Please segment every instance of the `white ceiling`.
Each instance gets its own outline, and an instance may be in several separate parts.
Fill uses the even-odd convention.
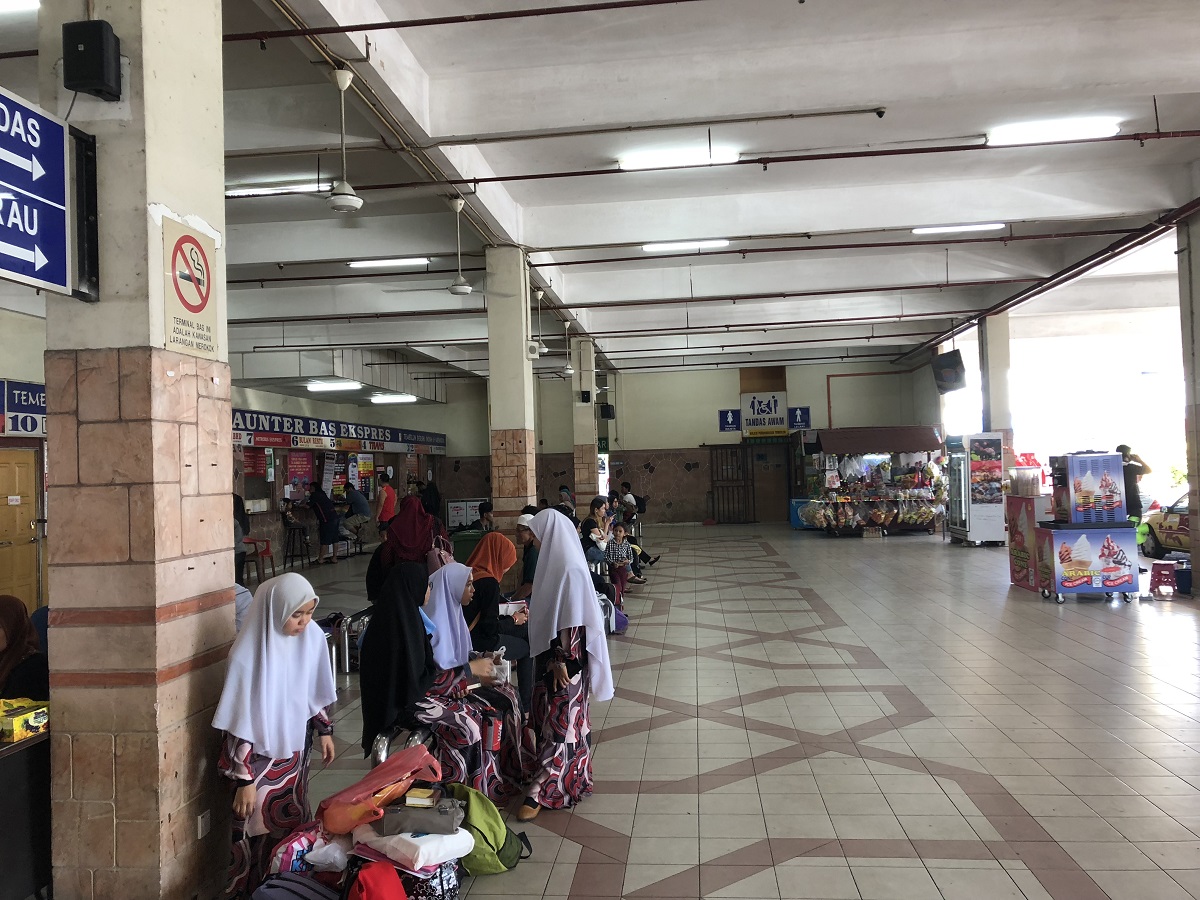
[[[538,364],[547,372],[561,364],[563,318],[595,337],[605,363],[616,370],[900,357],[999,302],[1046,279],[1200,194],[1200,138],[1182,137],[1101,143],[915,153],[917,149],[981,147],[988,129],[1008,122],[1081,115],[1118,116],[1123,134],[1200,129],[1200,23],[1194,0],[1009,0],[906,0],[702,0],[669,5],[293,39],[225,44],[227,181],[231,186],[328,180],[337,170],[338,106],[326,59],[345,58],[358,76],[348,119],[349,178],[367,202],[356,216],[336,217],[318,195],[228,200],[231,343],[235,351],[310,345],[400,349],[406,358],[486,374],[483,248],[517,242],[529,250],[535,282],[549,286],[544,329],[556,354]],[[530,8],[513,0],[225,0],[226,33],[286,27],[283,10],[308,26],[327,26]],[[710,145],[748,158],[822,154],[840,158],[652,172],[616,172],[616,159],[629,151]],[[454,218],[443,197],[464,192],[463,268],[478,292],[458,299],[444,290],[454,276]],[[1169,239],[1136,262],[1121,259],[1104,274],[1126,277],[1173,268]],[[915,226],[990,221],[1007,223],[1005,232],[918,238],[909,232]],[[726,252],[646,254],[643,242],[730,238]],[[348,269],[353,258],[430,256],[428,272]],[[0,29],[0,52],[21,48],[31,33],[28,19]],[[0,62],[0,84],[30,83],[31,60]],[[1122,303],[1122,290],[1103,290],[1091,302]],[[800,114],[811,116],[778,121],[726,121]],[[539,0],[538,6],[570,8],[569,0]]]

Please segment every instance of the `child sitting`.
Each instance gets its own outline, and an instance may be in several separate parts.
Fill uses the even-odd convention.
[[[623,609],[623,595],[630,578],[630,567],[634,558],[634,552],[627,538],[626,529],[623,524],[617,524],[614,528],[612,540],[608,542],[605,553],[610,579],[616,593],[615,605],[619,609]]]

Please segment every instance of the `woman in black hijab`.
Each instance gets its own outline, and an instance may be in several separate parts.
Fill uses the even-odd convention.
[[[474,660],[453,669],[440,670],[435,661],[430,636],[431,623],[420,611],[429,597],[430,583],[424,564],[401,561],[391,569],[378,597],[360,649],[360,681],[363,726],[362,747],[368,754],[376,736],[398,725],[409,727],[425,724],[435,736],[434,752],[441,765],[444,781],[463,783],[484,793],[496,802],[505,802],[518,794],[526,761],[520,757],[520,735],[500,742],[505,718],[482,697],[471,694],[474,688],[494,684],[495,668],[489,656]]]
[[[317,563],[336,564],[335,546],[339,539],[339,517],[333,502],[320,485],[311,483],[309,505],[317,518],[320,550]],[[325,558],[328,547],[329,559]]]

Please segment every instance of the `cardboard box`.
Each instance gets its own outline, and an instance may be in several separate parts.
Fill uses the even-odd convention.
[[[0,700],[0,743],[13,743],[49,730],[49,706],[47,702],[25,699]]]

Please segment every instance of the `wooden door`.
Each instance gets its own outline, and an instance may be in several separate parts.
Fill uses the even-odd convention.
[[[748,449],[752,460],[756,521],[772,523],[787,522],[789,513],[788,455],[790,444],[770,444],[750,445]]]
[[[13,595],[23,600],[32,612],[40,603],[40,576],[39,531],[37,524],[40,495],[37,452],[31,448],[0,451],[0,594]]]

